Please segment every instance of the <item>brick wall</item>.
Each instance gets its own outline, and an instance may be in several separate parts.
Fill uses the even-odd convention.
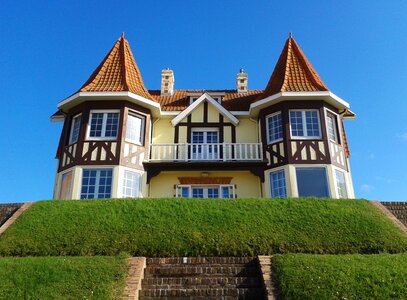
[[[383,205],[395,216],[406,226],[407,226],[407,202],[381,202],[382,206]]]
[[[10,218],[14,213],[16,211],[22,206],[22,202],[21,205],[19,202],[18,204],[14,203],[15,204],[0,204],[0,226],[6,222],[8,218]]]

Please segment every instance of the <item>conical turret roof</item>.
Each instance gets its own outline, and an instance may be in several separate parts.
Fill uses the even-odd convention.
[[[301,92],[324,91],[328,91],[328,88],[321,79],[296,42],[291,34],[287,40],[269,81],[267,86],[261,97],[262,99],[280,92]]]
[[[105,92],[128,91],[148,99],[152,99],[151,95],[145,87],[139,70],[128,42],[122,35],[117,41],[101,63],[86,82],[79,90],[78,92]]]

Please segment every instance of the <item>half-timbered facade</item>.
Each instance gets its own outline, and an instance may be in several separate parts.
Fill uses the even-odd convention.
[[[57,152],[58,167],[54,195],[54,199],[78,199],[136,197],[188,197],[209,198],[264,197],[268,198],[310,196],[340,198],[355,198],[349,164],[349,152],[343,120],[355,118],[349,108],[349,104],[331,92],[320,78],[290,34],[265,90],[248,90],[248,75],[242,70],[236,75],[236,90],[175,90],[174,71],[167,69],[161,73],[161,90],[148,90],[145,86],[127,40],[122,35],[92,75],[78,91],[58,104],[58,111],[50,118],[54,121],[64,121],[63,128]]]

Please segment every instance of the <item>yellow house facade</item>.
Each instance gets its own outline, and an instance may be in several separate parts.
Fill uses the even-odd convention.
[[[161,197],[226,198],[268,198],[310,196],[338,198],[354,198],[354,194],[349,162],[349,151],[343,124],[344,120],[354,118],[348,103],[329,91],[292,37],[288,38],[265,90],[248,90],[248,75],[242,70],[236,75],[236,90],[175,90],[174,71],[167,69],[162,71],[161,90],[146,90],[127,40],[122,36],[115,44],[106,57],[84,85],[75,93],[58,104],[58,111],[50,118],[54,121],[63,121],[64,124],[57,152],[58,166],[53,199],[71,199]]]

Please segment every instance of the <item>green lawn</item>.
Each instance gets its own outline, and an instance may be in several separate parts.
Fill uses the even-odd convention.
[[[297,254],[277,255],[273,257],[273,275],[277,282],[282,299],[353,299],[407,299],[407,253],[400,254],[360,255],[317,255]]]
[[[46,201],[38,202],[21,217],[0,239],[0,256],[50,256],[67,255],[74,256],[97,255],[116,255],[122,252],[135,256],[249,256],[265,254],[297,252],[310,253],[375,253],[386,252],[393,253],[407,251],[407,237],[367,201],[361,200],[301,199],[243,199],[231,200],[209,199],[172,199],[124,199],[76,201]]]
[[[115,299],[120,299],[123,290],[128,268],[124,257],[26,257],[22,258],[0,258],[0,299]]]

